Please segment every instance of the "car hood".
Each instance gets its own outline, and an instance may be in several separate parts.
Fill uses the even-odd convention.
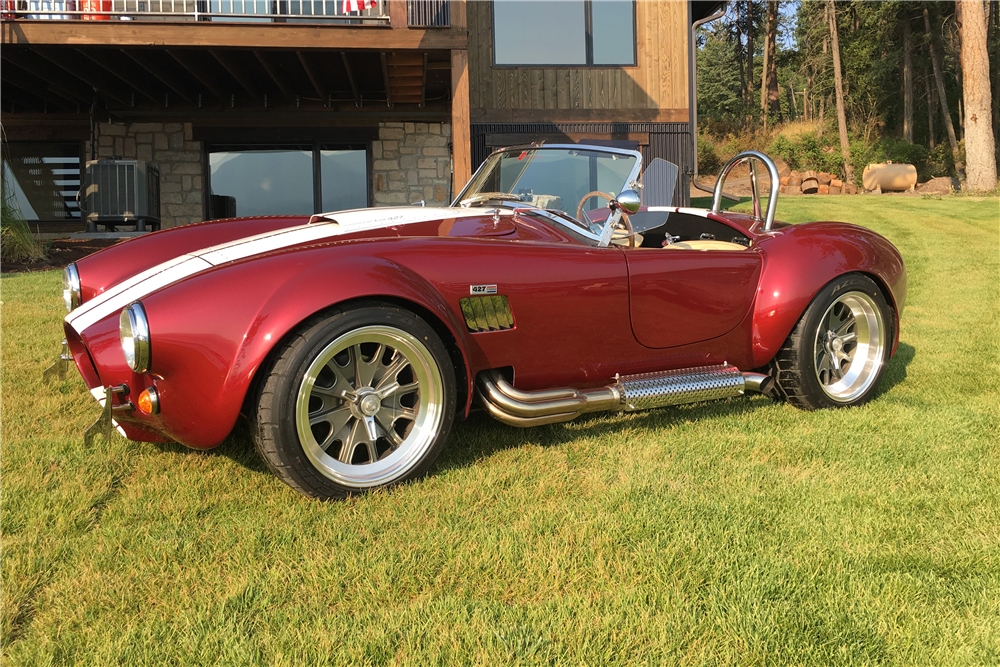
[[[389,236],[494,236],[512,234],[516,228],[506,211],[496,221],[483,209],[399,207],[347,211],[304,217],[237,219],[165,230],[105,250],[81,261],[79,268],[84,287],[84,303],[66,316],[65,321],[77,331],[81,331],[150,293],[193,275],[220,265],[274,252],[338,240],[348,241]],[[241,235],[240,222],[250,223],[243,229],[266,229],[255,234]]]

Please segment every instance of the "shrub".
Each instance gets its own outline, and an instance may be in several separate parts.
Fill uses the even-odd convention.
[[[702,135],[698,134],[698,170],[700,174],[711,174],[717,172],[721,165],[721,162],[713,144]]]
[[[12,194],[5,189],[0,200],[2,207],[0,211],[0,261],[7,262],[17,262],[36,261],[45,257],[44,247],[33,236]]]

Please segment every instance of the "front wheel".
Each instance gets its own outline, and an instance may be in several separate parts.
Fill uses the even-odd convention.
[[[337,498],[415,478],[428,470],[443,447],[454,418],[456,398],[454,371],[445,347],[433,328],[414,314],[394,306],[380,305],[337,312],[309,321],[280,350],[260,393],[255,422],[255,444],[263,459],[282,481],[306,495],[319,498]]]
[[[771,365],[778,392],[791,404],[806,410],[855,406],[869,401],[874,395],[886,367],[894,338],[894,314],[883,292],[871,279],[859,274],[850,274],[831,282],[814,298]]]

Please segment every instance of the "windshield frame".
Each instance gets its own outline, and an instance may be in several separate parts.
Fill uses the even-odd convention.
[[[635,161],[632,168],[618,192],[610,193],[617,197],[621,191],[635,187],[643,168],[643,157],[639,151],[609,147],[584,144],[554,144],[536,145],[530,144],[507,147],[495,150],[476,171],[451,204],[450,207],[461,207],[462,200],[468,198],[467,194],[482,172],[491,168],[504,154],[522,152],[526,150],[569,150],[593,152],[633,157]],[[549,219],[593,241],[600,241],[600,232],[594,233],[586,222],[578,221],[573,225],[575,218],[567,213],[561,211],[559,216],[545,216]],[[505,208],[529,208],[542,211],[546,210],[531,205],[521,201],[499,198],[491,201],[495,201]],[[496,204],[488,205],[495,208]],[[567,219],[563,220],[564,215]]]

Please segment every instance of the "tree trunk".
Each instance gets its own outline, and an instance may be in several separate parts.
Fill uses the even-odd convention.
[[[959,158],[957,139],[954,127],[948,106],[945,87],[943,77],[940,53],[936,47],[936,42],[931,25],[928,9],[925,4],[923,11],[923,16],[925,27],[925,31],[929,39],[929,48],[937,91],[937,96],[941,106],[942,114],[956,170],[961,180],[965,178],[964,167]]]
[[[825,114],[826,96],[820,98],[819,109],[819,122],[817,126],[817,139],[820,139],[822,136],[825,120]]]
[[[914,93],[913,86],[912,45],[910,23],[907,17],[903,22],[903,60],[902,69],[904,108],[903,123],[903,136],[907,142],[913,143],[913,97]]]
[[[961,92],[964,90],[963,81],[964,68],[962,64],[962,49],[961,45],[962,37],[962,3],[956,0],[955,5],[955,21],[958,28],[956,38],[952,43],[954,59],[958,61],[958,66],[956,69],[956,78],[960,94],[957,102],[958,106],[958,126],[956,134],[959,141],[963,141],[965,134],[965,125],[964,102]],[[954,43],[956,40],[958,44],[956,49]]]
[[[748,0],[747,5],[747,89],[746,103],[748,110],[752,107],[753,99],[753,94],[755,89],[753,76],[754,74],[753,66],[754,52],[753,29],[754,24],[753,17],[754,13],[753,0]]]
[[[741,90],[740,88],[741,98],[745,103],[747,95],[746,81],[745,62],[743,42],[742,17],[742,3],[735,1],[736,17],[736,33],[737,37],[735,47],[735,52],[739,70]]]
[[[842,155],[844,160],[846,181],[853,184],[854,171],[851,159],[844,103],[838,32],[836,14],[835,0],[827,0],[827,17],[831,39],[831,49],[833,60],[838,125]]]
[[[966,127],[965,142],[968,177],[967,185],[971,190],[990,191],[997,188],[995,140],[991,123],[991,96],[984,10],[982,0],[962,0],[956,5],[961,7],[961,33],[962,67],[965,73],[963,94],[965,101]]]
[[[767,73],[766,77],[767,83],[768,113],[774,120],[780,120],[781,116],[780,101],[780,94],[776,63],[776,36],[778,17],[778,0],[767,0],[766,30],[767,34],[766,44],[767,54],[765,61],[767,65]]]
[[[936,137],[934,123],[935,107],[934,89],[927,74],[925,68],[923,77],[925,85],[928,110],[928,143],[929,149],[933,150],[936,146]]]
[[[764,127],[766,129],[768,125],[768,87],[769,71],[770,35],[769,31],[765,30],[763,54],[762,71],[760,86],[760,109]]]

